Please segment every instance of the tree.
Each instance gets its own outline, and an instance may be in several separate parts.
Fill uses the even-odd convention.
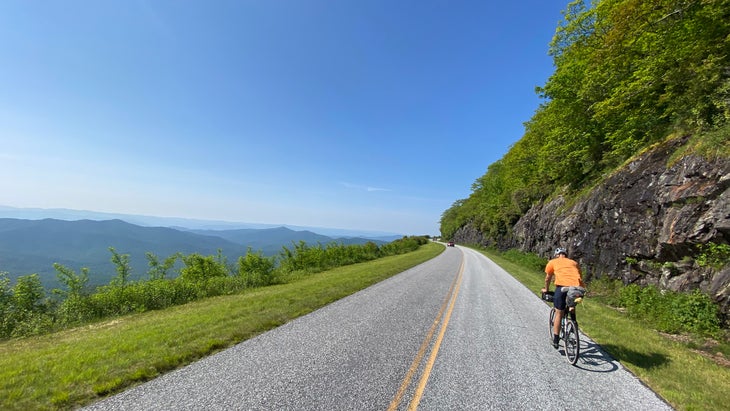
[[[174,267],[175,263],[178,259],[182,258],[182,254],[178,252],[166,258],[163,263],[160,263],[158,257],[153,253],[147,251],[146,256],[148,263],[149,267],[148,274],[150,280],[155,280],[162,279],[166,278],[168,271]]]
[[[477,179],[468,198],[458,201],[442,214],[441,233],[446,239],[467,223],[493,239],[508,235],[512,225],[535,203],[557,193],[576,195],[584,188],[593,184],[635,154],[674,133],[690,133],[712,140],[712,147],[728,146],[729,133],[725,132],[730,116],[730,0],[600,0],[592,2],[577,0],[568,4],[549,49],[556,68],[544,85],[535,90],[544,101],[525,125],[525,134],[500,160],[489,166],[485,175]]]
[[[273,283],[273,275],[275,266],[275,262],[273,258],[264,257],[261,251],[253,253],[251,248],[249,247],[245,256],[238,257],[238,275],[247,279],[247,286],[253,286],[253,287],[269,285]]]
[[[193,282],[198,282],[217,277],[226,277],[228,274],[228,269],[223,258],[220,249],[217,256],[205,256],[195,253],[181,257],[184,265],[181,269],[180,276],[183,280]]]
[[[0,337],[9,337],[12,331],[12,324],[10,316],[12,311],[12,290],[10,286],[10,280],[7,272],[0,272]]]
[[[61,284],[63,284],[66,288],[65,290],[59,289],[53,289],[52,292],[63,297],[64,298],[75,297],[82,296],[89,280],[88,271],[89,271],[87,267],[82,267],[79,275],[72,269],[64,266],[58,263],[54,263],[53,266],[57,273],[57,278]]]
[[[117,274],[112,280],[111,285],[117,287],[125,287],[128,283],[131,272],[131,267],[129,261],[129,254],[121,254],[117,253],[113,247],[109,247],[109,250],[112,254],[111,261],[115,266]]]
[[[56,311],[57,317],[57,321],[61,324],[76,324],[92,318],[94,314],[93,310],[90,306],[89,299],[86,290],[89,278],[87,267],[82,267],[79,275],[73,270],[58,263],[54,263],[54,268],[57,272],[57,277],[60,282],[65,285],[66,289],[53,289],[51,293],[61,296],[62,300]]]
[[[37,273],[30,275],[22,276],[17,278],[16,283],[12,290],[12,304],[15,309],[19,311],[34,312],[41,312],[45,311],[46,307],[44,300],[45,296],[45,290]]]

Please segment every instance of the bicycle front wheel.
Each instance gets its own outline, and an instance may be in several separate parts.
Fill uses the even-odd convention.
[[[580,352],[580,343],[579,334],[577,326],[574,321],[570,320],[566,320],[565,329],[565,334],[563,340],[564,347],[567,361],[572,365],[575,365],[578,359]]]
[[[552,344],[554,332],[554,321],[556,314],[556,309],[552,308],[550,312],[549,319],[549,340]]]

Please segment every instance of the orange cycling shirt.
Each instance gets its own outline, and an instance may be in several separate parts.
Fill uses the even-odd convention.
[[[582,281],[580,269],[577,262],[566,257],[551,259],[547,264],[545,268],[546,275],[554,275],[556,286],[582,286]]]

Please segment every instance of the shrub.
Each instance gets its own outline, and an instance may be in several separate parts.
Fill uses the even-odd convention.
[[[72,269],[55,262],[53,266],[57,273],[56,276],[58,280],[61,284],[65,285],[66,289],[53,289],[51,293],[67,298],[73,296],[82,296],[88,284],[89,279],[88,268],[83,267],[80,274],[78,274]]]
[[[82,268],[80,274],[59,264],[54,264],[59,282],[66,287],[52,291],[60,299],[56,301],[45,298],[45,292],[37,274],[19,277],[15,286],[11,288],[7,273],[0,272],[0,338],[17,337],[45,333],[61,327],[73,326],[101,319],[173,306],[208,297],[235,293],[249,287],[269,285],[305,274],[321,271],[338,266],[366,261],[388,255],[399,254],[415,250],[429,241],[424,237],[405,237],[380,247],[372,242],[361,245],[345,245],[332,243],[324,247],[319,243],[315,248],[302,242],[295,244],[294,251],[284,247],[279,267],[274,257],[268,258],[249,249],[246,255],[238,258],[238,268],[228,266],[220,250],[217,256],[203,256],[195,253],[187,256],[177,253],[169,257],[161,265],[155,254],[147,253],[150,268],[148,281],[129,282],[129,255],[119,254],[110,247],[117,274],[109,285],[99,287],[92,292],[87,289],[88,268]],[[182,264],[179,277],[172,279],[164,278],[179,258]],[[229,275],[237,271],[237,275]]]
[[[273,275],[276,263],[274,259],[265,257],[261,252],[252,253],[251,248],[249,248],[245,256],[238,257],[238,275],[243,278],[246,286],[256,287],[269,285],[273,283]]]
[[[503,257],[512,262],[518,264],[543,272],[547,263],[547,260],[534,253],[528,253],[520,251],[516,249],[510,249],[501,254]]]
[[[620,304],[619,299],[621,290],[624,286],[620,279],[612,279],[606,276],[603,276],[598,278],[594,278],[589,282],[587,287],[591,298],[596,298],[611,306],[619,306]]]
[[[145,255],[148,261],[148,275],[150,280],[157,280],[166,278],[168,273],[174,266],[177,260],[182,258],[182,253],[176,253],[168,257],[167,257],[161,264],[158,257],[154,253],[148,252]]]
[[[0,330],[2,330],[2,337],[19,337],[44,333],[50,331],[53,325],[53,319],[51,315],[52,307],[46,295],[37,273],[16,278],[16,284],[9,289],[9,281],[5,275],[0,276],[0,308],[2,315],[0,322]]]
[[[198,285],[198,299],[212,297],[222,295],[228,295],[236,293],[248,287],[246,283],[246,279],[239,276],[234,276],[232,277],[216,277],[210,278]]]
[[[14,318],[12,330],[9,337],[21,337],[44,334],[52,330],[53,328],[53,320],[52,316],[45,312],[24,310],[21,309],[14,312]]]
[[[193,282],[200,282],[207,279],[215,277],[224,277],[228,275],[228,270],[225,261],[219,249],[218,256],[205,256],[195,253],[182,257],[184,265],[181,269],[180,276],[183,280]]]
[[[707,242],[709,243],[699,245],[698,248],[700,252],[696,259],[697,264],[701,267],[709,266],[718,269],[730,263],[730,245],[726,244],[717,244],[713,242]]]
[[[683,325],[683,329],[695,333],[712,335],[717,334],[720,330],[720,311],[718,306],[714,303],[710,297],[696,289],[693,293],[683,294],[675,293],[672,303],[672,317],[678,323]]]
[[[414,251],[423,244],[427,243],[429,241],[424,237],[404,237],[382,246],[380,247],[382,256],[402,254],[407,252]]]
[[[641,287],[635,284],[631,284],[620,290],[619,297],[619,305],[626,308],[628,315],[640,319],[660,331],[672,333],[687,332],[710,336],[716,336],[721,332],[719,312],[719,307],[706,295],[697,290],[691,293],[680,293],[667,290],[660,291],[654,286]]]
[[[129,260],[129,254],[121,254],[117,253],[113,246],[108,248],[112,254],[111,261],[114,265],[117,272],[117,275],[112,279],[112,284],[117,286],[124,287],[128,283],[131,272],[131,268]]]
[[[81,324],[96,319],[95,311],[88,296],[76,295],[70,295],[60,303],[56,310],[56,322],[62,326],[69,326]]]

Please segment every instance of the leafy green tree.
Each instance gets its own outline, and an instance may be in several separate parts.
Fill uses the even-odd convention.
[[[61,324],[77,324],[94,318],[94,311],[91,306],[87,293],[87,288],[89,279],[88,268],[83,266],[79,275],[73,270],[58,263],[54,263],[54,268],[57,273],[57,278],[61,284],[65,285],[65,289],[53,289],[52,293],[61,297],[62,301],[56,310],[57,321]]]
[[[65,289],[53,289],[51,292],[64,298],[75,297],[82,296],[88,284],[89,278],[88,271],[90,270],[86,267],[81,267],[81,273],[77,274],[74,270],[58,263],[54,263],[53,266],[57,273],[57,278],[59,282],[65,286]]]
[[[121,254],[117,253],[113,247],[109,247],[109,250],[112,254],[111,261],[115,266],[117,274],[112,280],[112,286],[119,287],[125,287],[129,281],[129,278],[131,274],[131,268],[129,260],[129,254]]]
[[[154,280],[165,279],[168,273],[174,266],[178,259],[182,258],[182,253],[176,253],[168,257],[161,263],[160,262],[158,257],[153,253],[147,251],[146,256],[148,263],[149,269],[148,271],[149,279]]]
[[[16,337],[34,335],[46,332],[52,327],[53,323],[52,317],[48,313],[49,307],[45,291],[40,280],[38,273],[19,277],[12,289],[11,308],[8,320],[8,325],[11,330],[9,336]]]
[[[184,265],[181,269],[179,277],[185,281],[194,282],[199,282],[218,277],[224,277],[228,276],[228,269],[219,249],[218,256],[205,256],[195,253],[181,257]]]
[[[46,294],[38,274],[32,274],[23,276],[17,278],[16,283],[12,290],[12,304],[16,310],[31,312],[40,312],[46,310],[46,305],[44,301]]]
[[[496,240],[510,235],[511,226],[534,204],[557,194],[575,195],[640,151],[675,134],[691,133],[713,139],[709,147],[726,147],[730,138],[727,128],[730,118],[730,16],[730,0],[693,1],[689,0],[601,0],[592,2],[577,0],[568,4],[548,50],[554,61],[555,69],[545,85],[536,89],[543,102],[525,125],[525,134],[500,160],[489,166],[485,175],[477,179],[468,198],[457,201],[441,215],[441,234],[447,239],[468,223],[488,238]],[[714,153],[728,152],[717,148]],[[706,145],[695,144],[707,151]]]
[[[292,251],[284,245],[280,254],[280,265],[282,269],[287,272],[306,270],[313,272],[317,271],[323,262],[320,255],[321,245],[315,248],[310,246],[304,241],[300,241],[293,244],[294,248]]]
[[[369,241],[362,246],[362,247],[366,260],[370,260],[378,258],[380,255],[379,248],[376,243],[372,241]]]
[[[273,283],[275,266],[275,262],[273,258],[264,257],[261,251],[254,253],[249,246],[245,256],[238,257],[238,274],[247,280],[246,285],[256,287],[269,285]]]
[[[9,337],[11,334],[13,326],[11,317],[12,309],[12,290],[10,286],[10,280],[7,272],[0,272],[0,338]]]

